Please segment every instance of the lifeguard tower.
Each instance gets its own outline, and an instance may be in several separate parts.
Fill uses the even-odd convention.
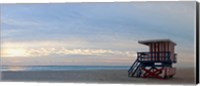
[[[137,58],[135,62],[133,64],[128,71],[128,76],[131,77],[136,77],[149,78],[149,77],[162,79],[171,78],[175,75],[176,71],[176,69],[177,68],[173,67],[173,63],[176,63],[176,59],[175,48],[176,43],[168,39],[163,39],[159,40],[151,40],[137,41],[141,44],[145,45],[149,47],[149,52],[137,52]]]

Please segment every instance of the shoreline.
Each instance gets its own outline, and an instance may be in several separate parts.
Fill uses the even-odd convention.
[[[3,71],[2,74],[2,81],[6,81],[27,82],[52,82],[77,83],[118,83],[137,84],[147,84],[145,83],[152,84],[195,84],[195,77],[194,68],[184,68],[180,69],[177,69],[177,72],[173,79],[162,80],[151,78],[132,78],[128,77],[128,70],[76,70],[58,71]]]

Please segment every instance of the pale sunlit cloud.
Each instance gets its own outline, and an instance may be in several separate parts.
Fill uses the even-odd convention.
[[[68,41],[62,40],[64,41],[55,41],[57,40],[53,41],[50,40],[46,41],[47,40],[43,41],[23,41],[19,42],[11,41],[3,41],[1,44],[3,49],[4,48],[52,48],[50,47],[56,48],[67,47],[69,48],[74,47],[72,48],[76,47],[80,47],[77,45],[84,45],[88,43],[86,41],[82,39],[75,38],[73,39],[68,39]]]
[[[76,43],[82,44],[83,45],[85,43],[78,42],[70,43],[66,42],[62,42],[48,41],[37,42],[31,41],[33,42],[6,42],[2,43],[1,53],[1,57],[35,57],[48,56],[55,55],[59,56],[66,55],[91,55],[100,56],[117,55],[121,55],[131,57],[134,55],[135,51],[125,50],[119,50],[96,48],[97,49],[87,48],[72,48],[74,43],[74,46],[79,44]]]
[[[3,49],[2,52],[2,57],[39,57],[43,56],[58,55],[96,55],[100,56],[113,55],[120,55],[129,56],[133,55],[133,52],[129,51],[122,51],[112,50],[96,49],[74,49],[58,48],[46,48],[32,49],[15,48],[11,49]]]
[[[2,55],[0,56],[5,57],[34,57],[49,56],[54,55],[58,56],[67,55],[93,55],[100,56],[117,55],[121,55],[131,57],[134,55],[135,55],[135,51],[132,49],[133,50],[127,49],[123,49],[124,46],[128,46],[124,44],[125,45],[119,44],[113,44],[113,47],[118,46],[119,46],[119,50],[118,48],[105,48],[95,47],[95,45],[94,43],[88,43],[88,42],[81,39],[76,39],[78,40],[61,41],[63,42],[55,41],[37,41],[19,42],[4,42],[3,41],[1,50]],[[131,47],[133,47],[137,48],[139,46],[135,45]],[[109,45],[105,45],[103,46],[108,46],[112,47]],[[99,45],[97,44],[96,44],[97,47]],[[85,47],[82,46],[84,45]],[[122,50],[121,48],[122,46]]]

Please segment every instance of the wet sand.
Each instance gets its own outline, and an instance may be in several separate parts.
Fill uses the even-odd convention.
[[[162,80],[151,78],[132,78],[128,77],[128,75],[127,70],[93,70],[75,71],[6,71],[2,72],[2,81],[14,81],[33,82],[73,82],[78,83],[76,82],[85,83],[126,83],[131,84],[129,83],[142,84],[183,84],[195,84],[195,77],[194,68],[178,68],[176,74],[172,79]]]

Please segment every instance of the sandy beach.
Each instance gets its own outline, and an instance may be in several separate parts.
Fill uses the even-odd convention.
[[[2,72],[2,81],[19,81],[38,82],[71,82],[90,83],[133,83],[140,84],[138,83],[159,84],[195,84],[194,68],[180,68],[178,69],[177,70],[177,74],[172,79],[162,80],[150,78],[129,78],[127,74],[127,70],[93,70],[75,71],[6,71]]]

